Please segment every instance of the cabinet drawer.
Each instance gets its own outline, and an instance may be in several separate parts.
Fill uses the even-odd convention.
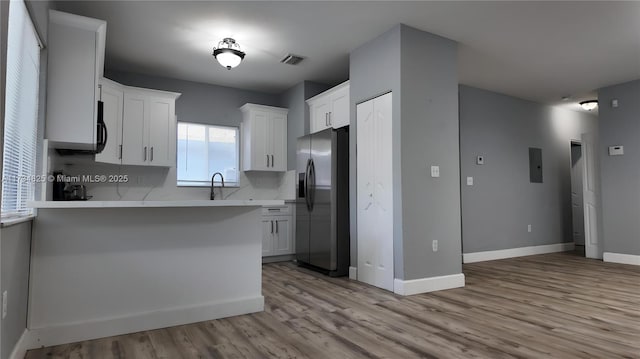
[[[276,206],[262,207],[262,215],[287,215],[291,214],[291,209],[289,205],[286,205],[282,206]]]

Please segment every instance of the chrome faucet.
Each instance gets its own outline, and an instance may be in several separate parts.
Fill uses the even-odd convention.
[[[211,180],[211,187],[210,200],[214,200],[215,199],[214,186],[214,178],[217,176],[215,175],[219,175],[221,179],[221,187],[224,188],[224,179],[223,175],[219,172],[217,172],[213,174]],[[222,190],[221,191],[221,195],[223,195]]]

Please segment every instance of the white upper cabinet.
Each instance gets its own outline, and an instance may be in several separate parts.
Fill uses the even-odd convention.
[[[45,137],[55,148],[96,151],[99,90],[99,79],[103,76],[106,27],[106,21],[50,10],[49,15],[48,42],[46,133]]]
[[[287,170],[287,142],[286,138],[287,128],[287,109],[261,105],[251,104],[246,104],[240,108],[243,114],[242,130],[243,162],[243,171],[270,171],[283,172]]]
[[[100,84],[100,96],[103,103],[103,117],[107,133],[106,145],[102,151],[95,156],[95,161],[106,163],[121,164],[122,154],[122,135],[123,117],[124,89],[122,85],[107,79],[101,79]]]
[[[176,120],[175,111],[175,100],[181,95],[177,93],[137,88],[125,87],[124,93],[121,160],[123,165],[136,165],[170,167],[175,165]]]
[[[349,108],[350,102],[349,81],[346,82],[315,96],[307,101],[310,113],[310,133],[318,132],[327,128],[339,128],[349,125],[350,121],[350,113]]]
[[[177,93],[124,86],[113,81],[102,78],[100,87],[103,106],[104,121],[107,129],[107,137],[105,149],[94,157],[96,162],[131,165],[171,167],[175,165],[176,120],[175,111],[175,101],[181,95]]]

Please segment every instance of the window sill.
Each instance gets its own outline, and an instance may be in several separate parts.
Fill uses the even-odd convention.
[[[1,220],[0,228],[5,228],[19,224],[32,221],[35,217],[35,215],[27,215],[29,216],[25,216],[10,218],[6,218]]]

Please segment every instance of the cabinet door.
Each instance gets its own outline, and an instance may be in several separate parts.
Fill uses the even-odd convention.
[[[254,111],[251,116],[251,141],[252,161],[250,170],[261,170],[266,171],[270,170],[271,158],[269,130],[270,130],[268,113],[263,111]]]
[[[329,118],[329,122],[330,126],[336,129],[342,127],[349,125],[350,121],[349,100],[349,87],[344,87],[337,91],[331,95],[331,108]]]
[[[96,120],[97,110],[96,102],[99,98],[97,87],[98,69],[96,68],[99,45],[104,51],[104,45],[98,42],[97,32],[88,28],[73,25],[72,21],[79,21],[79,16],[54,12],[50,15],[48,52],[47,91],[46,133],[45,137],[52,144],[66,148],[84,150],[95,150],[96,144]],[[83,24],[90,24],[94,19],[82,18]]]
[[[322,98],[324,99],[319,99],[312,105],[310,110],[311,114],[310,133],[315,133],[330,127],[328,121],[328,115],[330,111],[330,103],[328,98]]]
[[[148,129],[149,135],[148,152],[148,160],[147,164],[153,166],[162,166],[169,167],[175,165],[175,155],[173,150],[175,141],[173,133],[175,128],[175,119],[174,100],[167,98],[157,98],[151,97],[149,103],[149,124]]]
[[[124,94],[122,90],[106,84],[102,84],[101,99],[104,105],[103,110],[103,117],[107,131],[107,140],[106,145],[101,153],[96,154],[95,161],[106,163],[121,164],[122,154],[122,136],[123,112]]]
[[[294,253],[292,240],[293,240],[291,219],[288,217],[280,217],[275,220],[275,233],[274,246],[273,251],[274,255],[285,255]]]
[[[279,113],[271,113],[269,121],[270,129],[269,133],[270,135],[269,144],[271,149],[270,154],[271,154],[270,171],[287,171],[287,142],[286,138],[287,130],[287,119],[286,115]]]
[[[275,224],[272,219],[262,219],[262,256],[269,256],[274,254],[274,250]]]
[[[146,124],[149,118],[149,101],[148,97],[142,94],[133,92],[125,92],[124,97],[123,128],[122,146],[123,144],[122,164],[129,165],[146,165],[148,158],[148,131],[146,131]]]

